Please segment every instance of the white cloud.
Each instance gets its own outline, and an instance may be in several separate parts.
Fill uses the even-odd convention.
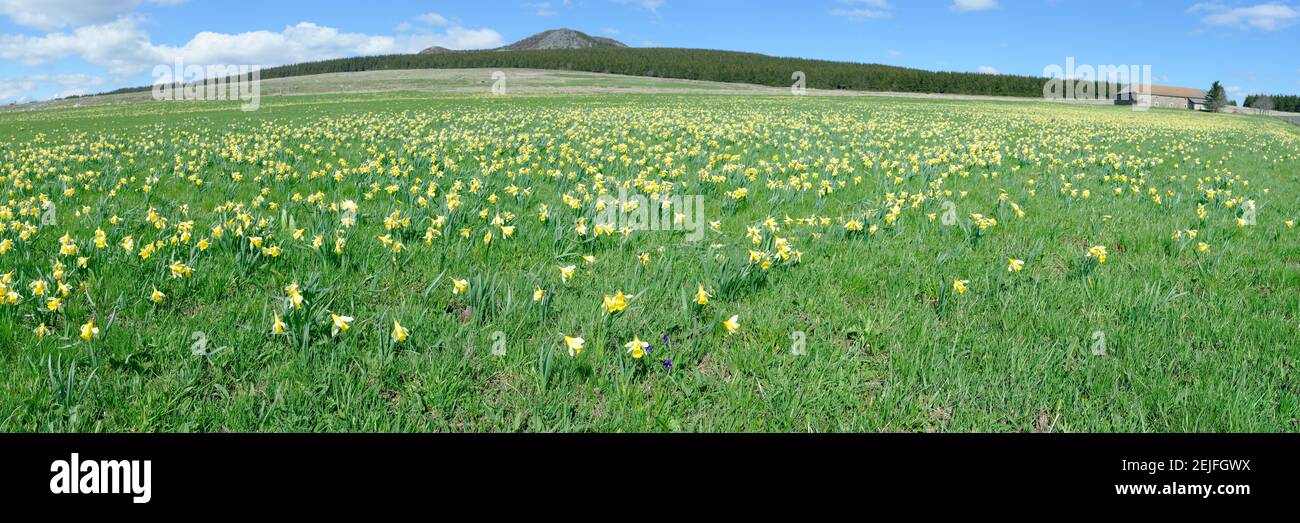
[[[37,37],[22,35],[0,35],[0,59],[13,60],[28,66],[37,65],[72,56],[103,67],[113,74],[121,76],[141,73],[157,65],[172,65],[177,58],[191,65],[230,64],[272,66],[352,56],[413,53],[432,46],[441,46],[453,49],[474,49],[499,47],[502,43],[502,36],[492,29],[473,29],[457,26],[448,27],[441,33],[404,34],[393,36],[343,32],[337,29],[303,21],[277,32],[262,30],[234,34],[200,32],[182,46],[155,45],[133,18],[122,18],[110,23],[80,27],[70,33],[60,32]]]
[[[554,8],[550,2],[540,2],[538,3],[525,3],[524,6],[535,10],[535,15],[539,17],[548,17],[555,16],[559,13]]]
[[[859,21],[870,19],[880,19],[892,17],[892,6],[888,0],[839,0],[839,3],[847,5],[850,7],[830,9],[829,13],[833,16]]]
[[[414,18],[417,21],[438,26],[448,26],[451,22],[441,14],[431,12],[419,15]]]
[[[1295,24],[1300,17],[1300,11],[1288,5],[1279,3],[1268,3],[1245,7],[1231,7],[1216,3],[1198,3],[1188,9],[1188,13],[1205,13],[1202,20],[1206,25],[1231,27],[1242,29],[1257,29],[1265,31],[1277,31]]]
[[[7,102],[11,101],[24,102],[30,100],[26,95],[36,89],[36,82],[26,78],[18,79],[0,79],[0,101]]]
[[[1232,98],[1243,98],[1250,95],[1263,95],[1267,93],[1257,88],[1245,88],[1238,86],[1226,86],[1225,90]]]
[[[0,14],[10,19],[16,24],[43,30],[53,30],[108,22],[130,13],[142,3],[166,6],[174,6],[185,2],[185,0],[0,0]]]
[[[657,16],[659,15],[658,9],[666,3],[665,0],[612,0],[614,3],[626,5],[633,5],[648,11]],[[566,0],[565,5],[566,7],[570,5],[570,2]]]
[[[56,74],[52,75],[35,75],[12,79],[0,79],[0,102],[24,102],[33,100],[31,93],[50,85],[58,90],[54,92],[52,98],[61,98],[69,96],[90,94],[91,88],[102,86],[106,81],[101,77],[83,74]]]
[[[995,9],[1000,7],[997,0],[955,0],[952,7],[954,11],[964,12],[981,11]]]
[[[886,55],[890,58],[897,58],[902,56],[902,52],[897,50],[891,49],[886,52]]]
[[[977,69],[979,73],[986,74],[997,75],[1001,74],[998,69],[990,66],[981,65]]]
[[[120,75],[140,72],[161,59],[146,33],[139,29],[133,18],[122,18],[110,23],[80,27],[71,33],[63,32],[52,33],[41,36],[11,35],[0,35],[0,58],[15,61],[28,66],[38,65],[70,56],[76,56],[90,63],[104,67],[114,74]]]

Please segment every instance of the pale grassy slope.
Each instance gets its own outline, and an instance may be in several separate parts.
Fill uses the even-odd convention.
[[[394,92],[491,93],[494,69],[423,69],[335,73],[263,80],[261,87],[262,97],[332,94]],[[790,94],[791,89],[745,84],[658,78],[569,71],[522,69],[505,69],[507,91],[512,94],[702,94],[775,95]],[[0,112],[42,110],[47,109],[96,106],[147,101],[152,99],[150,92],[137,92],[0,107]],[[878,96],[964,100],[1043,101],[1035,98],[912,93],[843,91],[808,89],[808,94],[814,96]]]

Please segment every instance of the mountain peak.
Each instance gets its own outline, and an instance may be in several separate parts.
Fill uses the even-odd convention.
[[[559,49],[616,48],[627,48],[628,46],[614,39],[602,37],[595,37],[577,30],[565,28],[544,31],[508,45],[493,50],[498,51],[540,50]],[[454,51],[438,46],[422,50],[419,54],[440,54]]]
[[[626,48],[625,44],[613,39],[600,37],[594,37],[582,32],[566,28],[545,31],[529,37],[507,46],[500,48],[500,50],[531,50],[554,49],[578,49],[602,47]]]

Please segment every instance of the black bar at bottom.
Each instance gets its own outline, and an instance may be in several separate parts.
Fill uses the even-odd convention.
[[[152,512],[162,508],[210,507],[214,513],[264,505],[309,504],[313,510],[381,505],[387,508],[496,504],[593,496],[637,499],[739,490],[771,503],[812,497],[820,498],[898,503],[912,498],[930,508],[957,500],[1063,507],[1137,506],[1182,508],[1290,506],[1297,493],[1295,435],[367,435],[147,434],[142,435],[0,434],[0,498],[6,506],[70,507]],[[113,491],[112,475],[119,475],[118,493],[86,493],[83,489]]]

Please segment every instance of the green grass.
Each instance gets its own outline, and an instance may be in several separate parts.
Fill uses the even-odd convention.
[[[390,93],[264,99],[262,111],[244,114],[228,103],[152,103],[4,115],[0,120],[6,198],[0,220],[38,228],[27,241],[11,226],[0,233],[15,244],[0,260],[23,300],[0,308],[0,431],[1296,431],[1300,412],[1296,335],[1300,325],[1300,231],[1284,224],[1300,215],[1300,128],[1263,118],[1043,104],[846,98],[595,95],[502,97]],[[595,213],[590,202],[571,210],[561,195],[596,194],[596,171],[607,191],[636,178],[674,183],[673,194],[705,196],[707,221],[722,222],[699,243],[669,231],[579,238],[575,219]],[[64,260],[70,293],[61,312],[47,312],[27,284],[52,277],[53,261]],[[244,206],[255,234],[285,250],[279,258],[260,256],[235,235],[225,203]],[[803,258],[762,269],[746,265],[751,247],[771,253],[774,237],[787,238]],[[166,245],[146,261],[117,245],[126,235]],[[514,213],[515,237],[507,240],[477,212]],[[308,306],[284,313],[280,299],[294,280],[304,286]],[[889,224],[887,194],[926,195]],[[360,204],[357,226],[346,230],[330,205],[350,199]],[[626,311],[606,317],[601,298],[620,290],[634,296]],[[655,344],[649,357],[635,361],[622,347],[635,336]],[[408,231],[389,233],[382,222],[395,209],[413,218]],[[331,337],[329,312],[356,317],[349,331]],[[42,225],[38,194],[56,203],[57,224]],[[426,246],[424,231],[439,214],[448,217],[442,236]],[[995,217],[999,223],[976,238],[970,213]],[[385,167],[332,178],[340,162]],[[376,237],[390,233],[409,249],[394,257]],[[561,335],[585,337],[582,355],[569,357]],[[193,277],[175,280],[166,266],[176,260],[193,266]],[[1238,227],[1245,199],[1256,202],[1257,223]],[[410,187],[425,188],[437,180],[437,194],[422,208]],[[1108,247],[1107,263],[1097,265],[1084,256],[1094,244]],[[394,318],[412,332],[404,344],[389,340]],[[452,213],[444,197],[459,180],[462,207]],[[294,334],[271,335],[275,312],[280,311]],[[714,294],[705,308],[690,302],[699,283]],[[78,244],[78,256],[58,255],[65,232]],[[453,295],[449,278],[471,280],[470,295]],[[102,330],[88,343],[77,335],[89,318]],[[806,333],[807,356],[790,351],[795,331]],[[349,240],[343,257],[329,253],[340,230]],[[719,322],[738,315],[742,328],[728,337]],[[150,207],[169,222],[162,230],[145,221]],[[191,238],[169,243],[185,221],[193,221]],[[557,266],[577,265],[574,279],[562,285]],[[504,334],[506,356],[491,354],[497,330]],[[1106,356],[1093,354],[1095,332],[1105,334]],[[945,202],[952,202],[958,224],[944,226]],[[1008,257],[1026,260],[1024,272],[1008,273]],[[750,244],[747,227],[762,229],[763,246]],[[92,244],[97,227],[107,232],[108,248]],[[965,295],[952,292],[954,278],[971,281]],[[544,306],[531,300],[537,286],[550,291]],[[77,373],[61,380],[48,358]],[[323,207],[292,199],[320,192]],[[195,354],[196,332],[208,340],[206,354]],[[159,305],[148,300],[153,286],[169,296]],[[737,204],[727,194],[743,186],[750,194]],[[850,219],[879,230],[847,232]],[[1198,239],[1172,239],[1171,233],[1195,229]],[[509,185],[532,189],[529,196],[508,196]],[[320,252],[308,244],[317,233],[326,239]],[[536,216],[542,203],[552,211],[544,224]],[[43,322],[52,332],[42,339],[32,333]],[[791,176],[813,187],[792,190]]]

